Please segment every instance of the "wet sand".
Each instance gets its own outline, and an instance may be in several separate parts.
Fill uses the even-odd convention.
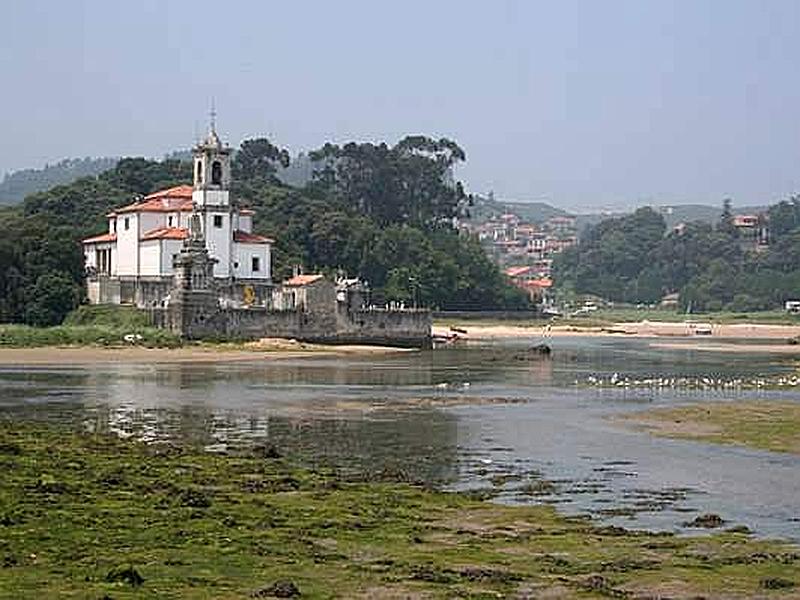
[[[63,365],[117,363],[204,363],[260,361],[317,356],[368,355],[413,351],[408,349],[372,346],[345,345],[333,346],[300,343],[289,340],[272,341],[263,340],[240,346],[191,346],[173,349],[133,347],[49,347],[27,348],[0,348],[0,365]]]
[[[548,335],[552,337],[579,336],[616,336],[680,338],[707,345],[707,340],[714,339],[736,340],[741,339],[764,340],[787,340],[800,335],[800,325],[772,325],[745,323],[739,324],[711,324],[711,335],[700,335],[696,333],[697,323],[640,321],[619,323],[602,327],[560,326],[556,325],[551,328]],[[466,331],[465,339],[481,340],[503,338],[537,338],[545,335],[546,325],[537,323],[528,326],[495,324],[485,325],[464,322],[455,326]],[[450,333],[450,327],[436,326],[435,333]],[[777,345],[773,347],[767,346],[758,346],[761,351],[781,348]],[[786,348],[799,348],[787,344]]]
[[[800,355],[800,345],[780,344],[741,344],[725,343],[711,344],[703,343],[698,340],[687,340],[678,342],[658,342],[650,344],[650,347],[657,349],[677,350],[688,349],[704,352],[717,352],[741,354],[751,354],[755,353],[789,355]]]
[[[732,444],[800,455],[800,404],[793,402],[754,402],[738,401],[729,403],[706,403],[656,409],[616,416],[612,421],[659,436],[686,439],[691,439],[723,444]]]

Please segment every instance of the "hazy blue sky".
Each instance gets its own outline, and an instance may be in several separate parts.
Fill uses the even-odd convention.
[[[494,190],[497,197],[547,201],[566,207],[630,205],[639,202],[718,202],[729,194],[737,205],[772,201],[800,189],[800,4],[797,0],[585,1],[425,1],[213,2],[24,0],[3,3],[0,71],[2,86],[0,172],[86,155],[157,155],[191,145],[197,128],[205,127],[210,98],[216,97],[220,131],[232,143],[264,133],[293,152],[317,147],[327,140],[396,140],[409,132],[452,137],[466,149],[468,161],[458,174],[475,193]]]

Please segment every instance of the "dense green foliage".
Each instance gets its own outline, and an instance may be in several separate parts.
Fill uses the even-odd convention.
[[[40,169],[25,169],[6,174],[0,184],[0,204],[14,204],[21,201],[30,194],[49,189],[57,185],[67,184],[79,178],[97,175],[114,167],[118,159],[114,158],[100,158],[94,159],[89,157],[81,159],[65,159],[53,165],[48,165]]]
[[[510,287],[474,241],[457,235],[449,223],[467,200],[460,183],[451,181],[451,167],[465,155],[454,142],[417,137],[406,138],[393,147],[367,144],[327,145],[313,154],[319,167],[313,180],[303,189],[283,185],[274,175],[288,164],[289,154],[264,138],[245,141],[233,160],[234,197],[255,210],[256,231],[276,237],[275,278],[287,276],[296,263],[307,269],[365,277],[374,289],[376,302],[396,300],[443,308],[507,308],[525,305],[525,296]],[[84,300],[82,238],[105,230],[107,212],[157,190],[191,181],[191,163],[175,159],[156,161],[128,157],[97,177],[83,177],[71,183],[29,195],[21,205],[0,211],[0,322],[55,325]]]
[[[794,198],[770,207],[767,213],[770,242],[766,248],[744,238],[732,224],[730,208],[727,202],[717,226],[696,222],[668,231],[661,215],[649,208],[639,209],[632,215],[606,220],[588,231],[579,245],[565,252],[555,264],[557,280],[563,290],[596,295],[618,302],[655,303],[665,294],[679,292],[682,308],[703,311],[731,310],[746,311],[780,308],[785,301],[800,297],[800,199]]]
[[[495,266],[489,261],[475,240],[457,235],[450,223],[468,201],[459,182],[452,181],[451,168],[466,156],[454,142],[412,136],[393,146],[349,143],[341,147],[328,144],[310,155],[317,166],[312,180],[303,190],[280,184],[274,176],[278,165],[285,165],[286,154],[263,139],[244,143],[234,162],[234,173],[240,173],[235,190],[256,213],[255,223],[258,230],[275,238],[275,273],[278,278],[288,276],[295,264],[311,269],[362,277],[372,285],[375,302],[396,301],[447,309],[512,308],[526,306],[526,297],[508,284]]]
[[[47,191],[29,195],[20,206],[4,209],[0,218],[0,322],[18,322],[41,326],[57,324],[84,299],[84,261],[80,240],[86,236],[103,230],[107,227],[105,216],[114,207],[131,202],[134,198],[162,188],[183,183],[191,176],[190,164],[172,160],[160,162],[137,158],[119,160],[114,168],[96,177],[84,177],[68,185],[59,185]]]

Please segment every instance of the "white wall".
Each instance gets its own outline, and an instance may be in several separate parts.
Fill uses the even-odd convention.
[[[97,268],[96,259],[96,252],[97,244],[83,244],[84,256],[84,263],[85,267],[90,268]]]
[[[155,229],[161,228],[166,226],[166,213],[142,212],[140,215],[140,234],[143,234]]]
[[[243,279],[255,278],[260,279],[271,279],[270,248],[270,244],[234,243],[234,259],[238,266],[234,272],[235,277]],[[261,270],[255,274],[252,270],[252,256],[259,256]]]
[[[126,213],[118,217],[117,232],[117,249],[118,253],[117,262],[117,274],[121,276],[134,276],[138,274],[138,248],[140,232],[139,227],[138,213]],[[124,223],[127,218],[130,227],[126,230]]]
[[[231,273],[231,265],[232,261],[231,252],[232,241],[231,214],[227,209],[225,212],[208,210],[205,214],[204,231],[207,247],[211,256],[217,260],[214,266],[214,277],[229,277]],[[214,226],[214,216],[221,216],[222,220],[222,227],[218,228]]]
[[[193,202],[199,206],[204,207],[218,206],[227,208],[229,205],[229,192],[226,190],[215,190],[195,189],[192,196]]]
[[[161,274],[161,240],[148,240],[141,242],[140,248],[140,275],[149,276],[156,276]]]
[[[173,264],[173,256],[180,253],[182,247],[183,241],[179,240],[166,239],[161,241],[161,275],[170,275],[174,273]]]
[[[252,215],[239,215],[238,220],[238,229],[245,232],[252,233]]]

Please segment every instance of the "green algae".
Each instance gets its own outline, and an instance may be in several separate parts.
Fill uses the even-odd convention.
[[[41,425],[0,423],[0,598],[229,598],[270,597],[280,590],[295,590],[307,598],[410,597],[582,597],[694,597],[779,596],[795,592],[800,555],[795,547],[731,532],[693,538],[598,527],[587,520],[560,516],[550,506],[504,507],[459,494],[438,492],[403,483],[348,479],[331,471],[305,469],[275,453],[245,452],[220,455],[165,445],[148,446],[108,436],[80,434]]]
[[[778,452],[800,454],[800,404],[792,402],[766,401],[739,401],[723,403],[719,402],[685,405],[676,407],[654,409],[622,416],[616,419],[660,436],[705,441],[714,443],[739,445]]]

